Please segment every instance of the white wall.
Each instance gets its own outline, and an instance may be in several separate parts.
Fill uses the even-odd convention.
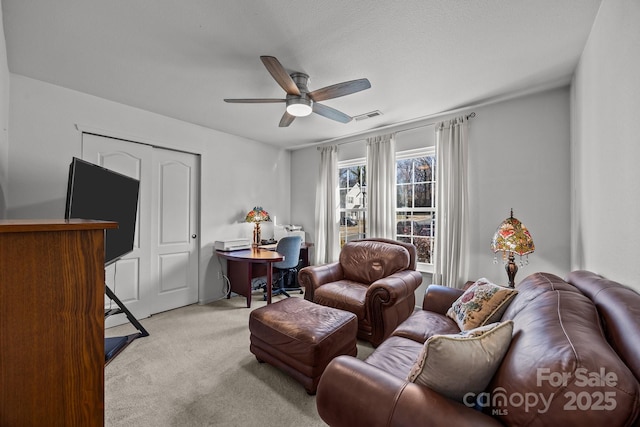
[[[640,3],[636,0],[603,0],[575,74],[572,86],[572,178],[574,185],[572,220],[572,267],[596,272],[640,291],[640,264],[637,259],[640,234],[640,194],[638,187],[640,181],[640,121],[637,116],[640,109],[640,39]]]
[[[494,254],[490,250],[491,239],[501,221],[509,216],[509,210],[513,208],[515,217],[522,221],[532,234],[536,249],[529,257],[529,265],[521,267],[516,277],[516,283],[532,273],[541,271],[556,274],[563,278],[570,270],[570,160],[569,89],[565,87],[475,109],[478,116],[470,121],[469,175],[471,246],[470,279],[476,279],[483,276],[500,283],[506,283],[506,275],[501,259],[497,265],[493,263]]]
[[[3,25],[2,5],[2,1],[0,0],[0,219],[5,218],[6,204],[6,192],[8,177],[8,133],[10,90],[10,75],[8,67],[6,47]]]
[[[11,133],[9,148],[10,167],[8,178],[7,204],[9,218],[63,218],[68,166],[72,157],[81,155],[81,135],[74,124],[105,130],[105,134],[114,134],[168,148],[190,152],[201,155],[200,270],[200,302],[206,302],[223,297],[223,282],[217,279],[220,268],[218,261],[212,254],[213,241],[228,238],[251,237],[251,224],[239,223],[253,206],[261,205],[282,222],[289,222],[290,208],[290,153],[268,145],[205,128],[14,74],[10,74],[11,99],[9,118]]]
[[[509,209],[513,207],[515,215],[531,230],[537,250],[529,258],[530,264],[520,269],[516,282],[534,272],[543,271],[565,276],[570,266],[570,143],[569,120],[569,89],[565,87],[473,109],[477,116],[470,120],[469,176],[471,237],[470,246],[470,281],[484,276],[498,283],[505,283],[507,279],[502,262],[496,265],[493,261],[494,256],[490,249],[490,241],[497,227],[509,214]],[[309,239],[313,241],[315,232],[314,216],[315,188],[319,165],[319,153],[315,147],[293,151],[292,156],[292,173],[294,177],[292,188],[292,217],[294,222],[304,223]],[[428,126],[421,130],[405,131],[425,135],[425,146],[433,145],[434,126]],[[364,149],[353,148],[358,144],[364,145],[364,140],[339,146],[339,152],[348,149],[350,153],[364,155]],[[417,293],[417,304],[421,303],[423,290],[432,278],[425,274],[423,284]],[[410,143],[402,149],[413,148]]]

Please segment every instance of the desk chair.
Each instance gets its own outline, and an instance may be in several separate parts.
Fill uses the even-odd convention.
[[[302,289],[298,287],[296,288],[287,288],[285,281],[291,273],[297,274],[297,267],[299,263],[301,245],[302,241],[300,236],[286,236],[279,240],[276,247],[276,251],[284,256],[284,261],[273,263],[274,273],[275,273],[272,292],[272,296],[281,294],[290,297],[287,291],[299,290],[302,294]]]

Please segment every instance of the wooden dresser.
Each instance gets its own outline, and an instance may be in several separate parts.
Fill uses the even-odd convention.
[[[0,426],[103,426],[104,419],[104,229],[118,227],[114,222],[75,220],[0,220]]]

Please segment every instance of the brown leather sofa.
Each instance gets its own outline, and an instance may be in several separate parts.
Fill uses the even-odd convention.
[[[460,402],[449,399],[427,387],[406,381],[407,376],[426,339],[435,334],[456,333],[458,325],[444,314],[463,291],[431,285],[424,296],[423,307],[408,319],[364,361],[348,356],[339,356],[330,363],[321,378],[317,393],[317,408],[322,419],[331,426],[582,426],[640,426],[640,295],[628,288],[590,272],[577,271],[569,274],[566,281],[552,274],[536,273],[526,278],[516,287],[518,293],[504,313],[501,320],[513,320],[513,334],[509,348],[486,390],[485,399],[474,402]]]
[[[402,322],[413,312],[415,305],[415,291],[422,282],[422,274],[416,271],[416,248],[411,244],[385,239],[371,238],[348,242],[342,248],[338,262],[325,265],[304,267],[299,273],[299,282],[305,289],[305,298],[318,304],[348,311],[356,314],[358,321],[358,338],[368,341],[377,347]]]

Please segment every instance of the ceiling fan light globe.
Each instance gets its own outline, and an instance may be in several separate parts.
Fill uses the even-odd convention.
[[[286,110],[289,114],[298,117],[302,117],[310,115],[312,112],[311,100],[302,98],[298,99],[290,99],[287,105]]]

